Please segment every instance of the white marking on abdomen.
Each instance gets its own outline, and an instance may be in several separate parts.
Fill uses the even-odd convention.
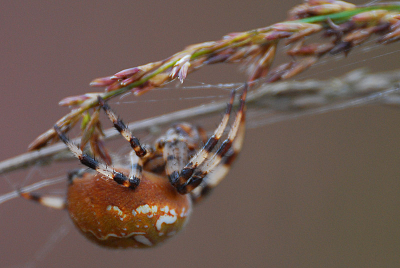
[[[141,243],[148,246],[152,246],[153,245],[149,239],[143,235],[135,235],[134,238],[137,242]]]
[[[171,215],[173,216],[164,214],[165,215],[160,216],[156,223],[156,227],[160,232],[163,223],[170,224],[174,224],[177,219],[177,215],[174,209],[169,210],[169,211]],[[167,208],[168,210],[168,207]]]

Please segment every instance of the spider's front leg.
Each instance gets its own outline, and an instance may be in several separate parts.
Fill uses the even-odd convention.
[[[99,104],[103,109],[114,126],[127,141],[129,141],[132,148],[135,152],[138,157],[143,157],[145,156],[147,152],[146,151],[141,145],[139,141],[132,133],[128,128],[123,122],[123,121],[116,116],[116,115],[100,96],[98,96],[98,100]]]
[[[233,161],[241,149],[245,132],[245,103],[248,86],[246,83],[240,99],[239,109],[232,127],[228,134],[228,138],[224,141],[218,150],[210,157],[212,151],[218,142],[224,131],[228,122],[234,98],[234,92],[233,92],[225,114],[220,124],[202,149],[194,156],[189,161],[189,162],[180,172],[176,171],[170,174],[169,177],[172,184],[177,189],[179,193],[184,194],[192,192],[197,187],[201,184],[205,194],[208,189],[215,187],[226,175]],[[195,200],[201,196],[203,191],[199,189],[193,196]]]

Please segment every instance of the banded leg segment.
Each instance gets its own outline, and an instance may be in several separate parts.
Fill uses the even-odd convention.
[[[140,180],[136,178],[128,178],[123,174],[114,170],[114,169],[108,166],[97,161],[93,158],[86,154],[84,154],[80,148],[74,144],[68,139],[57,125],[55,125],[54,128],[59,137],[66,145],[69,149],[75,156],[75,157],[79,159],[82,164],[104,175],[120,184],[130,188],[134,189],[140,184]]]
[[[132,148],[135,152],[138,157],[142,157],[146,155],[146,151],[141,145],[139,141],[131,132],[123,122],[123,121],[116,116],[116,115],[100,96],[98,96],[98,100],[99,104],[105,112],[110,120],[113,124],[114,126],[120,133],[130,144]]]
[[[199,147],[199,144],[204,141],[204,137],[202,137],[202,130],[199,128],[187,123],[180,123],[175,125],[167,131],[165,136],[160,137],[156,142],[157,150],[162,152],[165,165],[165,170],[166,174],[170,180],[179,173],[179,171],[185,167],[189,160],[189,156],[190,152]]]
[[[231,94],[230,101],[227,106],[224,117],[212,136],[208,139],[207,143],[204,146],[190,161],[186,166],[184,169],[190,169],[194,170],[195,169],[206,160],[209,155],[216,145],[224,132],[229,121],[231,111],[235,95],[235,91],[233,90]]]
[[[221,146],[213,156],[213,157],[201,166],[199,167],[197,172],[201,174],[207,174],[215,169],[219,164],[223,162],[223,157],[228,156],[231,149],[235,159],[237,153],[241,150],[245,134],[245,97],[246,92],[244,92],[242,96],[240,107],[239,111],[237,115],[233,126],[231,130],[228,135],[228,138],[223,142]],[[227,160],[230,165],[233,160],[229,161],[229,157]]]
[[[244,139],[245,129],[244,121],[239,128],[239,132],[233,142],[232,146],[228,152],[226,153],[224,157],[220,157],[220,163],[214,168],[215,164],[209,167],[207,174],[204,178],[200,185],[194,189],[190,192],[193,202],[197,203],[210,193],[226,176],[229,171],[232,164],[237,157],[240,152],[241,151]],[[216,160],[210,160],[211,162]]]
[[[66,207],[66,199],[60,196],[44,195],[42,195],[37,193],[25,192],[19,192],[20,196],[24,198],[25,199],[33,201],[38,203],[44,206],[49,207],[55,209],[65,209]]]
[[[131,170],[129,176],[129,180],[132,181],[140,181],[141,177],[142,179],[143,162],[142,158],[138,157],[133,150],[130,154],[131,162]]]
[[[227,106],[225,113],[221,122],[217,128],[214,133],[208,140],[201,150],[195,155],[192,157],[187,165],[181,169],[175,169],[173,172],[167,173],[171,183],[181,194],[187,193],[186,190],[179,190],[183,187],[181,186],[186,184],[191,177],[195,169],[205,161],[218,142],[224,132],[229,121],[231,111],[234,100],[235,94],[235,90],[233,90],[231,94],[230,101]],[[197,180],[191,180],[190,183],[192,185],[193,189],[201,183],[202,179]]]
[[[245,102],[247,93],[248,85],[246,84],[243,90],[240,101],[239,109],[232,127],[228,134],[228,137],[222,144],[215,154],[210,159],[209,156],[214,144],[210,150],[207,144],[214,139],[214,134],[200,152],[193,157],[189,164],[185,166],[177,177],[174,178],[173,184],[181,194],[189,193],[199,185],[200,185],[209,172],[213,170],[220,164],[224,156],[226,156],[233,146],[233,152],[239,152],[243,141],[245,129]],[[222,172],[225,165],[221,165],[219,173],[221,174],[215,177],[222,177],[218,180],[221,180],[224,175],[225,176],[227,171]],[[203,154],[203,150],[206,152],[204,157],[200,161],[196,161],[198,156]],[[228,114],[226,114],[220,125],[225,125],[225,129],[227,122],[223,121]],[[215,133],[218,133],[220,127],[218,127]],[[217,143],[220,136],[219,136],[215,143]],[[226,110],[230,112],[230,107]],[[222,136],[223,131],[221,133]]]
[[[178,138],[176,140],[170,141],[165,143],[163,150],[163,157],[164,159],[166,164],[165,169],[166,173],[169,178],[174,174],[182,169],[188,161],[189,157],[188,152],[189,150],[187,144],[183,141]]]

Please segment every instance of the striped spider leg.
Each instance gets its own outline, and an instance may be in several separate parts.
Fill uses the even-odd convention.
[[[140,182],[140,178],[134,177],[127,177],[122,173],[117,171],[111,167],[99,162],[93,158],[88,155],[83,153],[81,149],[69,140],[57,125],[55,125],[54,128],[59,137],[67,146],[69,150],[73,153],[75,157],[79,159],[82,164],[102,174],[118,183],[130,188],[134,189],[138,186]],[[132,164],[135,165],[135,163]]]
[[[146,151],[141,145],[139,141],[132,133],[123,122],[122,120],[118,118],[105,101],[99,96],[98,95],[98,100],[99,104],[105,112],[110,120],[113,124],[114,126],[127,141],[129,141],[132,148],[135,152],[138,157],[142,157],[146,155]]]
[[[243,110],[244,106],[240,108],[238,115],[240,119],[237,117],[227,139],[223,143],[216,153],[212,157],[212,158],[200,165],[198,174],[205,176],[200,184],[190,192],[193,201],[198,202],[203,198],[210,193],[212,189],[218,185],[225,177],[229,171],[230,167],[240,152],[243,144],[245,133],[245,114]]]
[[[202,149],[197,152],[182,169],[176,169],[171,172],[167,172],[169,179],[179,193],[183,194],[191,192],[204,181],[201,188],[208,189],[216,186],[226,175],[232,162],[241,149],[244,137],[245,129],[245,103],[248,87],[246,83],[240,99],[239,109],[232,127],[228,134],[228,138],[224,141],[215,154],[211,155],[212,151],[217,144],[223,133],[226,128],[230,115],[234,98],[234,92],[232,92],[231,98],[226,110],[224,117],[212,136],[209,139]],[[193,196],[195,200],[199,198],[201,194],[197,191]],[[204,180],[207,176],[208,174],[208,179]],[[213,174],[209,172],[215,171]]]
[[[88,155],[83,153],[81,149],[70,141],[56,124],[54,128],[61,140],[66,144],[69,149],[82,164],[104,175],[118,183],[127,187],[134,189],[139,185],[141,177],[143,163],[141,158],[145,156],[147,152],[141,145],[139,141],[126,126],[121,119],[120,120],[100,96],[98,98],[99,104],[105,112],[114,126],[130,144],[136,155],[137,156],[131,155],[132,167],[129,177],[120,172],[116,171],[111,167],[97,161]]]
[[[63,140],[78,159],[80,159],[83,164],[89,167],[95,167],[91,168],[102,174],[108,177],[113,179],[118,183],[128,187],[132,189],[132,185],[125,185],[116,181],[119,176],[124,176],[123,174],[112,169],[105,165],[99,163],[95,160],[87,155],[83,154],[77,146],[72,143],[68,140],[65,141]],[[29,192],[25,192],[18,190],[20,196],[28,200],[34,201],[44,206],[49,207],[55,209],[63,209],[67,208],[67,201],[65,197],[48,195],[44,195],[36,193]],[[137,156],[133,150],[130,154],[131,163],[130,178],[140,178],[142,170],[143,163],[142,159]],[[84,169],[76,169],[68,172],[68,180],[70,185],[72,184],[74,179],[81,177],[88,172]],[[65,135],[61,134],[62,139],[66,139]],[[125,180],[121,182],[127,182]],[[84,164],[89,163],[91,164]]]

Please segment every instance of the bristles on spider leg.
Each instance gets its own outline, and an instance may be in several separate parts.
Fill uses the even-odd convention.
[[[108,117],[112,122],[114,126],[127,141],[129,141],[132,148],[135,152],[137,156],[142,157],[147,153],[145,149],[141,146],[139,141],[131,132],[123,122],[123,121],[116,116],[116,115],[100,96],[98,96],[98,100],[99,104],[103,109]]]
[[[103,164],[97,162],[96,161],[97,165],[94,169],[98,172],[113,180],[119,184],[129,188],[134,189],[138,186],[140,182],[140,178],[135,177],[131,177],[129,178],[122,173],[118,172],[111,168]]]
[[[54,129],[58,135],[58,136],[60,139],[68,148],[74,155],[76,157],[82,162],[83,161],[85,161],[85,156],[80,148],[71,142],[65,135],[57,125],[54,125]],[[87,160],[87,164],[89,165],[93,165],[94,163],[90,162],[92,161]],[[89,167],[95,169],[91,166],[89,166]],[[96,162],[94,159],[92,160]]]
[[[128,179],[124,174],[118,172],[114,172],[112,178],[113,178],[115,182],[129,188],[134,189],[138,186],[139,182],[139,179],[134,177]]]

